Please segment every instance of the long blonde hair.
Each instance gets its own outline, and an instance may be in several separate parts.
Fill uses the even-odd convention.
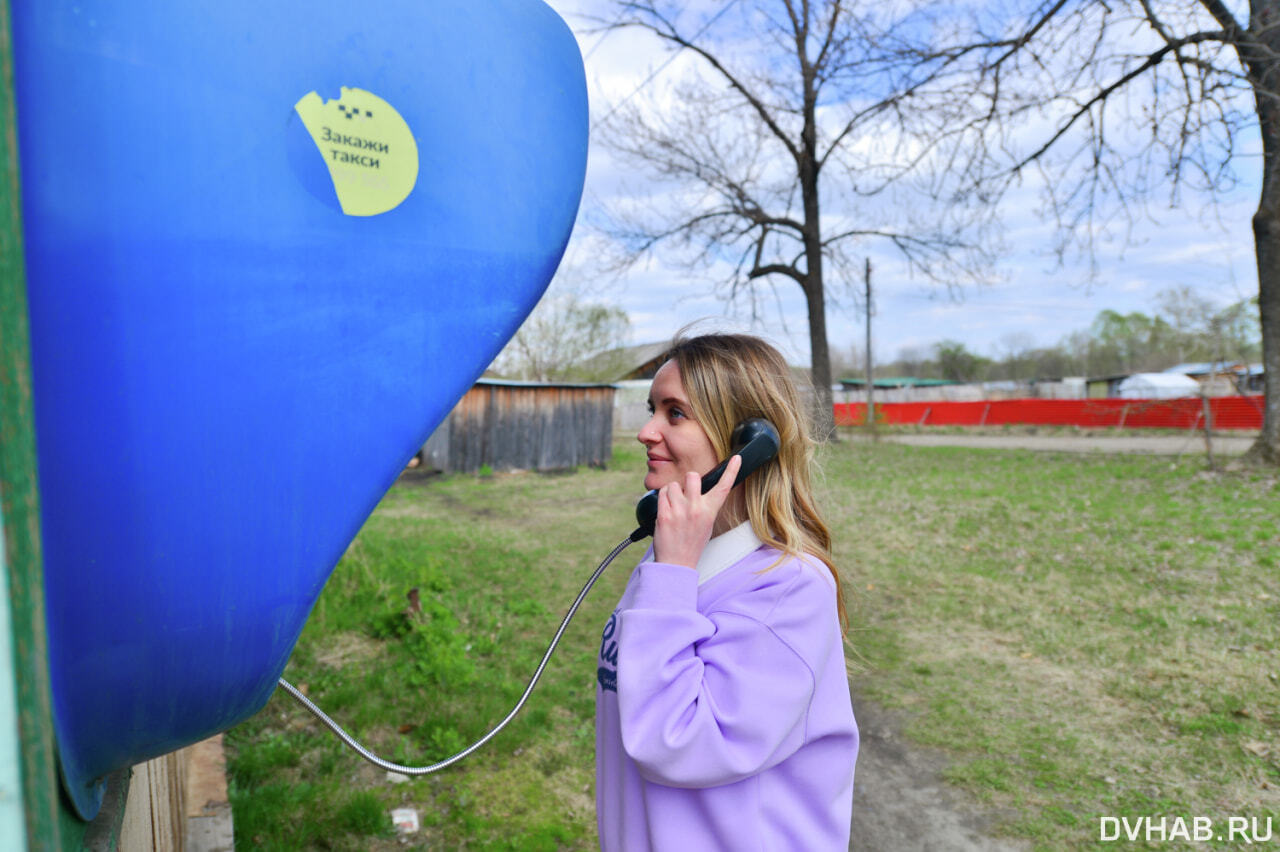
[[[745,505],[753,531],[764,542],[794,557],[807,553],[821,560],[829,569],[836,585],[838,610],[842,626],[847,626],[843,589],[831,551],[831,535],[816,506],[811,489],[811,469],[814,447],[806,415],[809,408],[800,401],[789,367],[777,349],[755,336],[736,334],[711,334],[676,338],[664,360],[675,360],[694,416],[708,436],[718,457],[728,457],[732,429],[746,418],[763,417],[775,425],[781,442],[778,456],[743,481]]]

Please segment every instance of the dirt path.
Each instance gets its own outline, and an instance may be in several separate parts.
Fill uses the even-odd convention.
[[[1052,434],[1044,435],[1009,433],[941,433],[887,434],[880,436],[883,441],[914,446],[953,446],[998,449],[1023,449],[1041,451],[1066,452],[1134,453],[1179,456],[1204,456],[1204,439],[1199,433],[1184,435],[1090,435]],[[1256,436],[1252,434],[1236,435],[1219,434],[1213,437],[1214,453],[1225,457],[1242,455],[1252,444]],[[858,435],[851,440],[867,440],[866,436]]]
[[[991,837],[986,832],[993,816],[942,780],[941,773],[948,761],[943,753],[906,742],[901,736],[902,719],[857,696],[855,692],[855,710],[861,734],[861,747],[856,773],[851,852],[873,852],[905,850],[925,852],[1023,852],[1029,845]],[[913,446],[948,446],[1064,452],[1140,453],[1176,456],[1203,456],[1204,448],[1202,435],[1098,435],[990,433],[941,433],[887,434],[881,440]],[[1254,435],[1214,435],[1214,453],[1224,457],[1242,455],[1254,441]]]
[[[944,754],[906,742],[900,737],[901,719],[871,703],[859,699],[855,691],[854,704],[861,737],[860,751],[855,774],[854,811],[850,852],[1023,852],[1028,845],[991,838],[984,832],[990,819],[978,806],[947,786],[940,775],[947,762]]]
[[[985,832],[993,816],[940,778],[947,761],[945,754],[907,742],[901,737],[902,719],[858,697],[855,691],[855,710],[862,738],[856,773],[851,852],[873,852],[905,850],[925,852],[1021,852],[1029,847],[1025,844],[991,837]],[[880,440],[912,446],[953,446],[994,449],[1023,449],[1048,452],[1127,453],[1203,457],[1204,445],[1201,434],[1175,435],[1100,435],[938,432],[918,434],[883,434]],[[1222,458],[1242,455],[1251,445],[1256,435],[1214,435],[1213,452]],[[851,440],[868,440],[866,435],[852,435]]]

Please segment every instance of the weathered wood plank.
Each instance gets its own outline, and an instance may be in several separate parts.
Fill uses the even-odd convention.
[[[477,472],[485,465],[494,470],[551,470],[571,468],[584,464],[603,467],[611,457],[614,397],[615,389],[610,385],[519,384],[481,381],[468,392],[422,448],[421,459],[429,468],[451,472]]]

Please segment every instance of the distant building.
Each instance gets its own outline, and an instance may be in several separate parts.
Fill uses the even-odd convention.
[[[1260,394],[1264,392],[1263,382],[1264,378],[1264,368],[1262,363],[1248,365],[1249,366],[1236,374],[1237,386],[1240,393],[1255,394]]]
[[[927,387],[937,387],[961,384],[953,380],[911,377],[886,377],[884,378],[873,378],[872,385],[876,390]],[[840,383],[844,388],[856,390],[861,389],[865,390],[866,382],[865,378],[841,378]]]
[[[1086,379],[1087,398],[1139,398],[1144,393],[1134,389],[1144,386],[1151,395],[1146,398],[1164,398],[1182,396],[1198,396],[1221,397],[1262,392],[1263,368],[1261,364],[1246,365],[1238,362],[1196,362],[1179,364],[1157,373],[1140,373],[1093,377]]]
[[[614,399],[613,428],[621,436],[634,436],[649,418],[648,399],[652,378],[623,380],[615,383],[617,390]]]
[[[1263,368],[1261,364],[1246,364],[1240,361],[1220,361],[1218,362],[1192,362],[1179,364],[1162,371],[1166,373],[1186,375],[1197,381],[1207,396],[1226,396],[1235,394],[1262,393]]]
[[[430,470],[477,473],[483,466],[495,470],[557,470],[583,465],[601,467],[611,459],[615,386],[608,384],[512,382],[481,379],[472,387],[430,437],[419,454],[422,466]]]
[[[1124,399],[1167,399],[1200,396],[1202,386],[1190,377],[1179,373],[1162,372],[1160,373],[1135,373],[1120,382],[1114,395]]]
[[[1177,364],[1161,371],[1165,373],[1183,374],[1198,380],[1209,375],[1231,373],[1244,367],[1243,363],[1238,361],[1221,361],[1217,362],[1189,362]]]
[[[884,377],[873,379],[874,397],[878,402],[959,401],[983,400],[986,394],[981,385],[960,383],[952,380],[911,377]],[[838,402],[862,402],[866,395],[866,380],[862,378],[841,378]]]
[[[991,400],[1012,399],[1023,399],[1032,397],[1033,393],[1031,383],[1014,380],[998,380],[981,383],[985,399]]]
[[[652,379],[670,348],[670,340],[616,348],[595,355],[583,362],[582,371],[587,374],[604,377],[614,385],[612,424],[614,430],[620,434],[635,434],[648,418],[648,394]]]
[[[1086,397],[1086,379],[1082,377],[1062,377],[1064,378],[1038,379],[1032,382],[1032,396],[1044,399],[1082,399]]]
[[[645,379],[651,379],[663,362],[663,357],[671,347],[670,341],[664,341],[617,348],[599,353],[584,361],[581,366],[581,371],[585,374],[601,377],[604,381],[615,382]]]
[[[1118,397],[1120,384],[1132,374],[1124,373],[1106,376],[1089,377],[1085,381],[1086,397],[1091,399]]]

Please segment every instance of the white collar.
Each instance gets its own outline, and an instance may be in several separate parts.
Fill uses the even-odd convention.
[[[760,547],[764,544],[755,534],[749,521],[745,521],[739,525],[709,540],[697,563],[698,584],[703,585]]]

